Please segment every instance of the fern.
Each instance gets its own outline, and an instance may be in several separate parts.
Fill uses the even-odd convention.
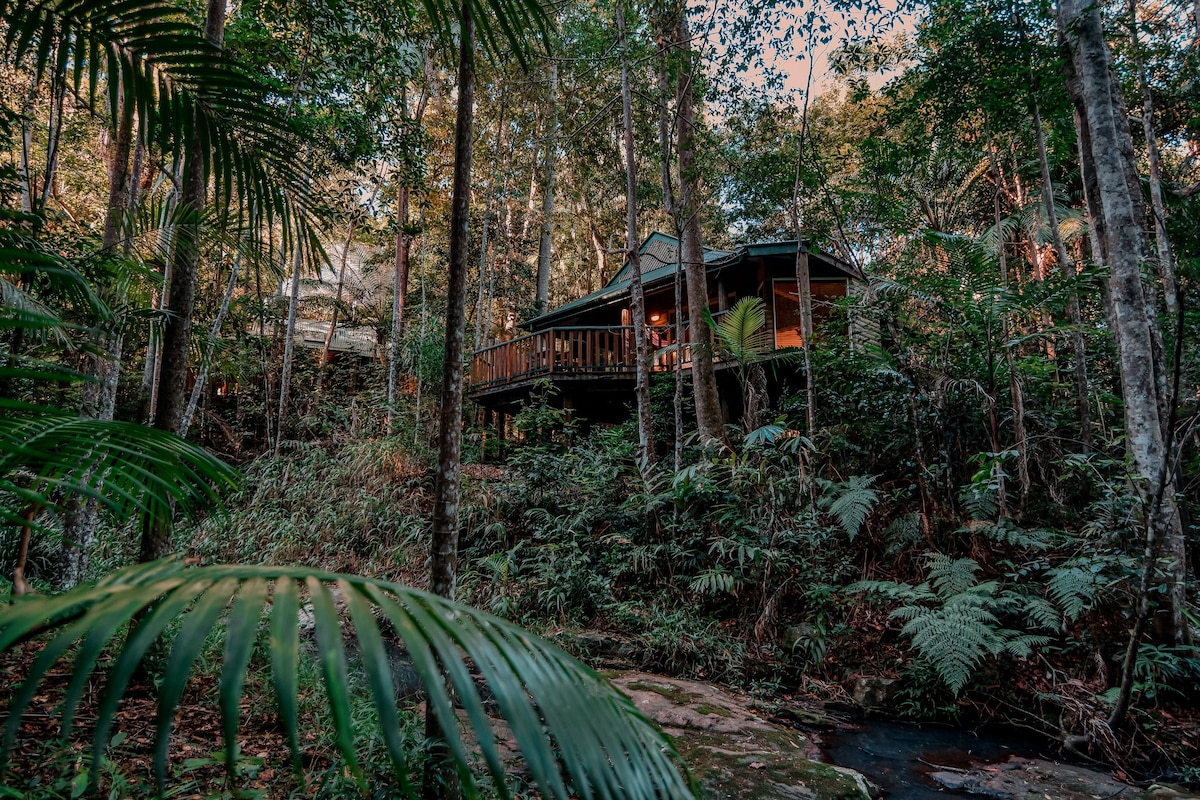
[[[954,694],[958,694],[970,679],[975,669],[984,656],[1003,650],[1005,639],[998,620],[988,608],[992,599],[989,589],[981,586],[949,597],[939,609],[925,606],[905,606],[892,613],[894,617],[907,621],[900,634],[910,638],[921,658],[930,664]]]
[[[884,538],[889,541],[886,552],[889,555],[894,555],[904,551],[915,545],[920,539],[922,531],[921,524],[921,514],[917,512],[911,512],[897,518],[884,530]]]
[[[1048,570],[1047,591],[1054,602],[1070,620],[1076,619],[1081,613],[1089,608],[1096,597],[1100,587],[1099,575],[1095,572],[1076,566],[1066,566]]]
[[[1039,528],[1031,529],[1025,529],[1018,526],[1009,518],[998,519],[994,524],[976,524],[965,527],[959,532],[969,532],[973,534],[982,534],[995,541],[1007,544],[1014,547],[1031,550],[1046,550],[1050,548],[1053,542],[1054,533],[1048,530]]]
[[[841,483],[822,481],[821,485],[825,492],[819,502],[837,521],[839,525],[848,535],[851,540],[855,538],[878,501],[878,492],[873,486],[876,476],[853,476]]]
[[[930,553],[925,556],[929,579],[938,595],[946,599],[966,591],[977,583],[976,573],[979,569],[978,563],[971,559],[952,559],[940,553]]]
[[[998,581],[978,582],[979,563],[967,558],[955,559],[940,553],[929,553],[926,557],[928,580],[917,585],[883,581],[860,581],[847,590],[872,594],[905,603],[890,615],[905,622],[900,634],[909,638],[921,661],[929,665],[956,696],[965,687],[983,658],[1005,654],[1026,658],[1034,647],[1046,643],[1047,637],[1004,627],[1000,616],[1014,616],[1034,623],[1035,627],[1052,629],[1057,624],[1057,608],[1044,600],[1004,589]]]

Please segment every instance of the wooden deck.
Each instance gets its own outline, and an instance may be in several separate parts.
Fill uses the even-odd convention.
[[[553,328],[495,344],[473,353],[468,390],[474,394],[531,381],[541,377],[604,375],[633,375],[635,371],[634,329],[630,326],[609,327],[575,327]],[[677,351],[669,346],[674,343],[674,328],[667,326],[647,327],[652,357],[652,371],[672,370]]]

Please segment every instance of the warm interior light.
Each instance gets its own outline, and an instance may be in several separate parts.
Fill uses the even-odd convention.
[[[650,322],[655,323],[659,323],[662,319],[662,315],[658,313],[655,313],[650,315]]]

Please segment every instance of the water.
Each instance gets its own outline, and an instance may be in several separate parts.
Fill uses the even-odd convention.
[[[969,795],[942,790],[928,776],[942,768],[965,769],[976,764],[1001,762],[1011,755],[1037,756],[1035,744],[997,736],[980,737],[968,732],[948,728],[892,722],[868,721],[854,730],[825,735],[823,749],[830,762],[857,770],[882,789],[889,800],[935,800]]]

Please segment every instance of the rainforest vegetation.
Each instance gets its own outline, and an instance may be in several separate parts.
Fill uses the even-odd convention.
[[[738,686],[769,708],[847,704],[861,679],[887,688],[877,714],[970,727],[1003,726],[1058,754],[1118,769],[1130,780],[1200,784],[1200,348],[1200,3],[997,0],[638,2],[299,0],[0,0],[0,569],[9,604],[0,615],[5,797],[145,796],[158,789],[191,795],[424,796],[688,797],[680,758],[625,698],[530,629],[594,667],[635,669]],[[704,291],[702,248],[800,239],[868,276],[848,297],[820,309],[802,288],[803,347],[774,358],[751,303],[732,318],[689,321],[693,370],[638,375],[625,423],[595,425],[539,383],[501,433],[468,397],[470,355],[539,313],[604,287],[654,230],[680,238],[680,292]],[[723,419],[710,363],[715,352],[757,399],[751,413]],[[401,645],[411,654],[425,699],[393,698],[388,654]],[[529,766],[515,778],[492,743],[487,713],[505,717]],[[631,295],[639,365],[655,359],[637,281]]]

